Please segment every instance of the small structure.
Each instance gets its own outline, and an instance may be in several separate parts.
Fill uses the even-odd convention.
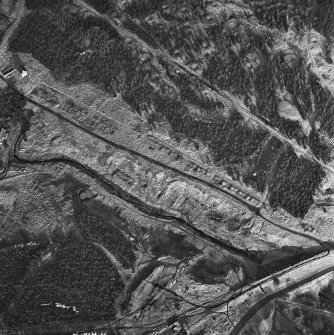
[[[8,78],[13,78],[17,81],[23,79],[27,77],[29,73],[28,72],[26,68],[22,65],[17,66],[11,65],[1,71],[3,77],[7,79]]]
[[[10,58],[10,62],[1,72],[4,78],[13,78],[17,81],[23,79],[28,76],[29,73],[20,57],[17,53],[14,53]]]
[[[17,67],[17,69],[20,74],[22,79],[28,76],[28,71],[24,66],[20,65]]]
[[[7,67],[1,71],[3,76],[6,78],[10,76],[15,70],[14,66],[12,65],[11,65]]]

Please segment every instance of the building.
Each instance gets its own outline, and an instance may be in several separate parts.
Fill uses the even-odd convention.
[[[23,65],[19,65],[17,68],[17,70],[20,74],[22,79],[28,76],[28,72],[26,68]]]
[[[11,65],[2,70],[1,72],[4,78],[13,78],[17,81],[26,78],[28,75],[29,74],[26,68],[22,65],[17,66]]]
[[[10,76],[14,73],[15,69],[13,65],[11,63],[11,65],[5,68],[1,71],[2,75],[6,78]]]

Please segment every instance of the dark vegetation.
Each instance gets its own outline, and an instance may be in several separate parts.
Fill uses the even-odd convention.
[[[26,275],[29,271],[30,266],[39,259],[40,254],[42,250],[42,247],[37,245],[22,245],[18,246],[14,246],[5,248],[0,250],[0,314],[6,312],[13,300],[17,295]]]
[[[229,49],[225,49],[224,53],[217,53],[213,54],[209,59],[208,66],[203,73],[204,78],[224,90],[228,90],[234,93],[239,94],[245,94],[250,87],[250,79],[247,73],[242,64],[241,58],[234,53],[234,52]]]
[[[311,85],[314,97],[314,103],[317,117],[317,121],[319,121],[321,125],[321,130],[326,132],[332,138],[334,135],[334,119],[333,115],[334,109],[334,100],[331,94],[328,90],[323,88],[320,83],[318,78],[314,74],[310,74],[310,85]]]
[[[322,288],[318,294],[318,302],[319,308],[325,309],[331,312],[334,312],[334,289],[333,291],[334,286],[332,285],[334,285],[333,281],[330,281],[330,282],[326,287]]]
[[[151,261],[145,266],[136,272],[135,276],[133,278],[127,287],[123,302],[122,303],[122,310],[125,310],[129,308],[130,304],[129,304],[131,297],[133,293],[143,281],[147,280],[147,279],[157,267],[158,267],[164,264],[163,263],[159,261]]]
[[[229,271],[233,269],[233,265],[224,259],[223,261],[212,258],[203,258],[198,260],[194,266],[192,266],[190,272],[195,281],[205,284],[211,284],[224,283]]]
[[[274,76],[282,77],[288,74],[288,78],[284,77],[294,95],[294,99],[301,114],[306,116],[309,100],[300,106],[298,98],[309,99],[299,75],[301,68],[300,66],[294,69],[284,68],[285,72],[270,60],[270,49],[273,44],[273,39],[270,33],[258,32],[238,22],[233,30],[225,24],[210,27],[205,31],[198,28],[193,28],[188,25],[168,25],[149,23],[142,21],[142,27],[163,46],[173,56],[182,56],[186,64],[200,61],[194,56],[200,54],[204,47],[212,43],[215,45],[215,50],[206,61],[207,65],[203,72],[203,77],[223,90],[227,90],[237,95],[245,96],[246,103],[251,109],[250,94],[254,86],[258,102],[256,106],[257,113],[267,119],[285,135],[305,145],[307,140],[298,121],[281,118],[278,112],[278,106],[279,102],[276,96],[277,85]],[[251,52],[256,52],[261,62],[260,68],[255,71],[250,75],[244,65],[244,57]],[[146,14],[154,12],[155,7],[148,7]],[[164,12],[157,3],[157,11]],[[184,4],[189,12],[191,7]],[[203,5],[198,8],[206,9]],[[132,6],[137,4],[133,1]]]
[[[121,93],[123,99],[139,113],[145,115],[153,128],[160,121],[168,121],[176,138],[186,138],[204,143],[210,150],[213,159],[218,166],[223,166],[234,179],[241,179],[263,193],[266,186],[268,174],[272,167],[270,163],[280,150],[280,143],[270,146],[272,152],[265,153],[271,158],[265,161],[262,147],[270,134],[266,131],[249,127],[236,109],[228,107],[220,100],[204,93],[208,89],[199,80],[187,74],[167,61],[159,58],[160,66],[156,66],[150,53],[141,51],[134,41],[125,40],[105,21],[92,17],[84,18],[71,14],[59,7],[55,10],[34,10],[26,16],[20,28],[20,32],[10,46],[13,51],[31,52],[33,56],[68,83],[93,82],[112,94]],[[202,1],[178,2],[172,11],[166,10],[162,2],[134,1],[125,9],[130,16],[142,20],[139,25],[128,18],[124,21],[126,27],[153,46],[152,38],[165,47],[173,57],[178,47],[185,55],[195,55],[211,42],[215,45],[215,52],[206,60],[208,67],[202,72],[205,79],[243,99],[251,111],[259,116],[267,123],[303,146],[309,145],[316,156],[327,163],[331,153],[321,133],[312,128],[310,136],[306,136],[299,122],[284,118],[279,115],[277,89],[288,91],[302,118],[307,119],[312,114],[310,97],[313,93],[322,129],[332,136],[334,128],[331,97],[309,73],[303,61],[299,59],[299,51],[292,48],[294,61],[289,61],[284,53],[271,54],[274,39],[269,30],[260,33],[236,19],[235,29],[228,26],[223,16],[221,24],[208,27],[204,30],[184,24],[192,18],[180,19],[177,8],[197,6],[198,10],[191,11],[199,21],[206,11]],[[295,216],[304,216],[313,201],[313,196],[324,174],[316,164],[298,157],[290,150],[288,156],[284,156],[285,163],[280,164],[275,180],[270,186],[270,201],[274,208],[282,207]],[[167,27],[146,23],[142,19],[158,10],[169,20],[180,23]],[[254,71],[247,71],[244,63],[249,52],[258,55],[259,63]],[[256,105],[250,97],[255,94]]]
[[[189,25],[172,25],[174,24],[166,25],[158,25],[150,24],[145,21],[141,25],[146,32],[168,51],[171,56],[176,57],[181,56],[185,61],[185,63],[189,64],[195,62],[199,62],[198,56],[201,52],[203,48],[205,41],[207,41],[207,37],[204,31],[194,28]]]
[[[137,36],[142,40],[152,47],[157,48],[159,48],[159,45],[154,38],[152,38],[150,34],[147,33],[145,29],[144,29],[139,25],[129,18],[123,18],[122,25],[123,23],[124,28],[131,32]]]
[[[321,124],[321,130],[326,132],[330,138],[334,136],[333,99],[330,93],[320,85],[319,81],[313,73],[309,71],[301,56],[300,50],[292,45],[288,45],[295,55],[293,62],[287,60],[283,52],[279,52],[274,56],[273,61],[265,61],[257,73],[254,83],[258,96],[258,103],[257,108],[260,115],[266,118],[285,135],[296,140],[302,145],[309,144],[316,157],[328,163],[330,157],[330,146],[313,127],[308,139],[304,134],[298,122],[280,118],[277,111],[278,103],[275,93],[277,89],[276,81],[290,94],[293,104],[298,110],[302,118],[307,120],[312,114],[312,104],[311,97],[314,96],[317,119]],[[329,38],[333,30],[331,23],[333,4],[326,0],[313,2],[315,6],[311,7],[312,1],[296,1],[292,4],[287,1],[266,1],[249,1],[258,19],[265,19],[264,24],[270,27],[283,28],[286,24],[286,13],[294,20],[296,30],[312,27]]]
[[[313,203],[313,196],[316,190],[325,176],[325,173],[318,164],[303,157],[298,157],[290,146],[282,157],[277,168],[276,174],[269,189],[269,201],[272,207],[275,208],[281,207],[283,208],[292,215],[298,217],[304,217],[310,207]]]
[[[16,122],[23,121],[24,116],[23,111],[26,104],[26,100],[24,96],[17,93],[9,89],[6,93],[0,96],[0,126],[6,128],[6,121],[8,122],[10,120]]]
[[[306,27],[310,22],[313,14],[312,1],[310,0],[295,0],[292,2],[288,0],[264,0],[266,1],[258,0],[245,0],[251,7],[255,15],[261,24],[271,28],[276,28],[287,31],[289,24],[288,19],[293,21],[295,29],[300,30]]]
[[[126,12],[131,16],[133,17],[144,18],[148,15],[155,12],[157,10],[161,7],[165,0],[134,0],[129,3],[126,8]]]
[[[81,244],[71,247],[66,247],[58,251],[55,259],[50,266],[42,267],[37,273],[33,280],[29,284],[15,311],[10,314],[7,318],[7,323],[13,326],[20,327],[51,324],[60,321],[69,323],[80,322],[98,321],[107,319],[110,320],[115,316],[115,301],[124,288],[124,286],[116,270],[104,254],[89,244]],[[56,303],[66,305],[67,308],[57,307]]]
[[[334,3],[330,0],[318,0],[316,1],[315,2],[314,15],[313,17],[314,21],[313,28],[318,31],[328,39],[333,36],[334,22],[333,24],[334,7]]]
[[[254,76],[253,82],[256,93],[257,102],[256,107],[256,114],[270,121],[271,125],[279,130],[285,136],[292,139],[296,139],[299,144],[305,146],[307,139],[299,122],[281,117],[279,114],[279,100],[277,96],[277,80],[280,85],[280,88],[283,88],[290,93],[296,103],[299,112],[302,117],[306,118],[310,111],[304,106],[310,106],[310,98],[305,92],[305,88],[308,85],[303,86],[303,81],[298,79],[302,70],[300,66],[291,69],[286,63],[282,55],[281,59],[274,62],[269,61],[262,64]],[[298,99],[303,99],[304,104],[301,106]]]
[[[130,2],[126,7],[125,10],[131,17],[139,19],[143,19],[149,15],[158,12],[166,20],[174,20],[181,23],[194,20],[195,18],[202,17],[205,11],[205,0],[184,0],[168,2],[164,0],[135,0]],[[182,14],[184,15],[180,15],[180,10],[183,9]],[[167,8],[163,8],[164,4]],[[179,15],[175,15],[178,11]]]
[[[107,223],[98,215],[92,213],[80,206],[80,207],[75,210],[74,214],[75,222],[84,238],[102,245],[116,257],[125,268],[130,268],[134,265],[135,259],[135,255],[132,248],[132,245],[118,229],[112,226],[112,222]]]
[[[166,232],[161,230],[156,230],[150,234],[150,239],[151,251],[154,257],[158,258],[165,256],[172,256],[178,259],[182,259],[193,256],[199,252],[199,250],[185,239],[185,235],[178,234],[171,231]]]
[[[12,247],[19,244],[26,244],[30,242],[31,242],[31,240],[28,233],[25,229],[19,229],[11,236],[6,238],[2,238],[0,241],[0,249],[4,249],[10,247]],[[0,208],[1,210],[1,206]]]
[[[113,0],[85,0],[85,2],[93,7],[98,11],[102,13],[111,13],[116,10],[115,5]]]
[[[272,328],[273,334],[281,334],[298,335],[306,333],[317,335],[328,335],[332,334],[333,325],[333,321],[331,317],[319,311],[314,310],[305,306],[294,306],[291,304],[278,301],[275,305],[275,313],[273,319],[273,323]]]
[[[328,144],[313,137],[309,139],[304,133],[299,122],[280,117],[278,110],[279,101],[277,97],[277,83],[291,95],[293,104],[298,110],[303,119],[307,119],[311,113],[311,104],[312,87],[308,81],[308,73],[305,62],[298,56],[293,64],[289,64],[283,52],[280,52],[270,61],[271,48],[274,42],[270,33],[260,33],[244,26],[240,23],[232,30],[225,25],[213,26],[207,30],[207,36],[198,30],[193,30],[183,26],[179,28],[177,26],[165,27],[158,25],[151,26],[144,22],[142,26],[174,56],[176,50],[186,55],[191,49],[191,54],[198,54],[202,44],[212,40],[216,48],[215,53],[211,54],[207,61],[208,66],[203,73],[203,77],[220,88],[238,95],[245,95],[246,103],[254,112],[270,122],[272,126],[278,129],[286,136],[296,140],[300,144],[304,146],[310,142],[313,151],[317,157],[325,161],[329,160],[329,153]],[[310,12],[309,3],[298,1],[288,8],[287,2],[277,3],[268,1],[270,10],[288,10],[288,14],[294,19],[297,27],[305,27]],[[261,64],[250,76],[245,69],[243,59],[249,51],[259,53]],[[252,85],[255,89],[258,103],[254,108],[248,99]],[[264,6],[265,8],[262,12],[272,21],[262,2],[253,2],[253,6]],[[332,121],[328,121],[324,129],[333,131]],[[290,45],[295,55],[300,54],[300,50]],[[185,48],[185,41],[193,41]],[[236,43],[239,43],[237,54],[235,47]],[[282,18],[286,16],[286,12],[282,11]],[[197,41],[195,36],[203,36]]]
[[[71,3],[71,0],[26,0],[25,2],[27,9],[31,10],[38,9],[47,8],[51,9],[55,9],[67,4]]]
[[[277,158],[278,158],[283,146],[282,142],[275,137],[272,137],[268,142],[263,148],[260,154],[256,163],[250,170],[244,178],[245,182],[259,191],[264,192],[266,186],[269,181],[270,173],[274,167]]]
[[[101,19],[90,17],[85,19],[71,14],[64,10],[59,10],[51,12],[44,10],[38,10],[30,13],[22,23],[21,32],[11,43],[12,50],[29,52],[55,73],[66,74],[67,81],[73,83],[91,81],[111,92],[129,90],[138,83],[141,73],[137,73],[138,58],[132,54],[132,50],[121,40],[117,32],[106,22]],[[126,68],[127,72],[120,73]]]
[[[333,333],[334,323],[333,319],[330,317],[320,312],[313,311],[306,308],[302,308],[301,310],[303,315],[303,328],[305,328],[313,334],[316,335],[330,335]]]
[[[24,139],[26,133],[30,128],[30,120],[33,115],[33,111],[26,108],[26,100],[24,96],[10,89],[0,96],[0,132],[2,128],[7,129],[12,125],[16,125],[19,122],[22,126],[22,132]]]
[[[153,46],[161,45],[173,56],[182,55],[188,63],[199,61],[198,55],[203,48],[203,44],[207,41],[206,33],[202,30],[194,27],[189,22],[194,23],[205,16],[205,0],[176,1],[168,2],[160,0],[146,0],[144,1],[136,0],[130,2],[125,8],[126,13],[132,18],[140,21],[140,27],[145,33],[145,37],[141,31],[139,36]],[[147,20],[151,14],[157,14],[163,19],[158,22],[151,22]]]
[[[219,120],[213,121],[209,119],[200,119],[193,116],[179,103],[171,103],[167,104],[160,100],[157,100],[157,115],[164,115],[165,119],[171,124],[174,133],[182,134],[184,136],[191,139],[197,139],[208,145],[211,151],[216,164],[225,167],[227,171],[233,178],[237,179],[241,178],[240,167],[249,157],[256,156],[261,152],[261,145],[268,134],[264,131],[253,131],[244,125],[244,120],[237,111],[230,110],[230,117],[221,117]]]
[[[244,66],[243,61],[244,56],[249,52],[259,52],[265,61],[268,56],[268,48],[272,43],[272,37],[265,33],[261,34],[248,28],[244,27],[237,21],[236,26],[233,30],[227,25],[223,24],[218,26],[211,27],[208,31],[208,35],[210,39],[214,43],[216,50],[208,59],[208,67],[203,73],[203,77],[218,86],[219,88],[228,90],[236,94],[241,95],[245,94],[251,89],[251,77],[247,72]],[[236,43],[239,43],[238,49],[234,48]]]
[[[258,268],[256,275],[256,280],[258,280],[266,277],[281,270],[282,270],[299,263],[311,257],[312,253],[304,253],[298,254],[298,250],[297,252],[292,251],[290,256],[283,257],[262,265]],[[296,253],[296,255],[292,254]]]
[[[328,144],[324,138],[320,136],[319,131],[312,129],[309,135],[309,145],[312,151],[317,158],[321,160],[325,163],[327,163],[330,161],[331,155],[332,150],[330,148],[330,144]]]
[[[300,56],[300,51],[297,47],[290,46],[294,55],[293,59],[289,61],[286,54],[283,52],[278,52],[275,56],[272,65],[276,72],[274,74],[271,69],[270,73],[277,78],[280,87],[284,87],[291,95],[293,104],[296,106],[303,119],[307,119],[310,115],[312,111],[311,107],[312,103],[311,97],[312,91],[312,87],[309,85],[308,72],[305,61]]]
[[[259,146],[265,135],[241,129],[243,119],[234,111],[232,119],[222,118],[219,123],[213,118],[205,120],[192,116],[185,103],[190,102],[207,111],[206,114],[217,114],[223,103],[204,98],[198,91],[198,83],[189,81],[182,73],[172,79],[180,88],[183,101],[176,101],[169,96],[167,92],[171,87],[162,86],[160,92],[154,94],[152,86],[147,83],[147,64],[141,64],[137,56],[133,55],[133,47],[126,45],[114,30],[103,21],[91,18],[84,20],[60,10],[51,13],[44,11],[34,11],[28,15],[21,27],[22,32],[11,44],[11,48],[16,51],[32,52],[35,57],[55,72],[68,73],[67,81],[71,82],[92,81],[103,86],[106,90],[122,92],[125,100],[138,111],[144,109],[145,105],[152,104],[155,108],[155,112],[150,121],[165,119],[172,125],[173,131],[189,138],[198,138],[209,145],[218,163],[231,165],[227,168],[236,178],[240,177],[238,165],[248,156],[260,150]],[[162,85],[159,78],[155,79],[151,73],[152,81],[156,81],[157,85]],[[80,52],[89,50],[93,51],[80,57]],[[234,128],[238,129],[234,135],[229,135]],[[231,138],[227,144],[225,143],[228,136]],[[61,26],[65,26],[63,30],[59,30]],[[228,148],[227,152],[223,151]]]
[[[333,319],[330,315],[322,312],[321,310],[325,310],[333,314],[334,308],[333,281],[330,281],[328,285],[320,290],[317,296],[312,292],[308,291],[298,295],[294,299],[294,301],[303,305],[301,306],[296,305],[293,310],[293,317],[301,319],[301,325],[305,330],[317,335],[328,335],[332,334],[334,325]]]
[[[268,317],[270,312],[274,310],[273,320],[271,328],[271,334],[281,334],[298,335],[302,334],[325,335],[329,335],[333,334],[334,321],[333,318],[333,304],[334,300],[333,291],[333,281],[331,281],[326,288],[321,288],[319,293],[317,294],[311,291],[306,291],[302,293],[299,293],[291,300],[284,297],[273,302],[263,308],[258,319],[248,322],[242,332],[242,334],[247,335],[255,334],[259,326],[259,321],[264,318]]]
[[[110,209],[96,201],[90,200],[90,206],[79,199],[80,191],[87,189],[87,185],[84,184],[70,175],[67,175],[60,181],[66,185],[66,192],[72,196],[73,202],[73,219],[79,233],[75,230],[69,236],[65,236],[67,241],[82,239],[100,244],[113,254],[124,267],[129,268],[133,267],[135,260],[135,256],[132,244],[126,237],[121,230],[128,231],[128,227],[126,227],[126,223],[121,221],[116,211]],[[53,235],[63,236],[62,232],[54,233]],[[59,242],[64,242],[60,240]]]

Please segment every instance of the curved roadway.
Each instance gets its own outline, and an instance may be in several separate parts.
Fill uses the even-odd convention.
[[[307,264],[302,268],[294,269],[287,274],[285,274],[281,277],[275,277],[281,279],[280,282],[275,289],[268,293],[262,298],[253,303],[249,310],[244,314],[228,335],[238,335],[246,324],[257,312],[260,309],[273,299],[278,297],[284,294],[310,282],[330,272],[334,271],[334,252],[330,252],[328,255],[313,262]],[[262,286],[264,293],[266,286],[272,287],[276,285],[272,282],[271,285]],[[230,304],[230,310],[232,307]]]
[[[273,222],[264,216],[260,211],[260,207],[253,205],[218,186],[210,182],[189,174],[183,171],[176,168],[172,167],[167,164],[148,156],[126,146],[108,139],[92,131],[87,129],[71,119],[67,117],[56,112],[50,108],[29,97],[26,97],[29,102],[39,107],[65,121],[77,128],[100,140],[117,148],[128,152],[149,162],[162,167],[195,182],[200,183],[210,188],[220,192],[229,198],[241,205],[247,208],[258,217],[275,226],[290,233],[303,237],[312,241],[320,245],[327,250],[329,246],[326,246],[326,243],[315,237],[299,231],[285,227]]]

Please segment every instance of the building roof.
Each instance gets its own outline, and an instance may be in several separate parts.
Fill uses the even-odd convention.
[[[11,66],[5,68],[5,69],[2,70],[2,74],[5,76],[11,74],[15,69],[13,65],[9,65]]]

